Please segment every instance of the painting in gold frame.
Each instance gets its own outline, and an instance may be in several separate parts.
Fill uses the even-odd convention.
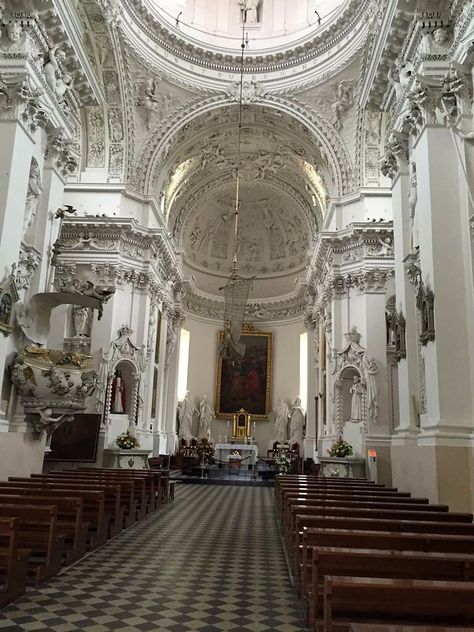
[[[242,408],[252,415],[252,419],[265,418],[272,409],[272,332],[244,331],[240,339],[246,347],[244,356],[231,360],[227,360],[218,355],[216,373],[216,417],[232,417],[234,413]],[[220,331],[218,336],[219,345],[223,340],[224,332]]]

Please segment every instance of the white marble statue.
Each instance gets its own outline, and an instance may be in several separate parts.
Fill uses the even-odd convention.
[[[189,441],[193,437],[191,428],[192,426],[193,416],[195,412],[198,412],[193,405],[189,391],[186,392],[184,399],[178,403],[179,434],[179,438],[183,438]]]
[[[62,50],[58,50],[58,44],[49,49],[48,60],[44,62],[43,71],[47,84],[55,94],[57,94],[58,84],[58,80],[60,79],[61,73],[58,61],[64,62],[67,54]]]
[[[280,398],[277,407],[275,411],[275,438],[279,443],[283,443],[287,441],[288,435],[288,429],[289,409],[288,405],[284,400]]]
[[[39,166],[36,160],[32,159],[30,169],[25,207],[23,226],[23,234],[25,235],[32,223],[36,214],[40,196],[42,191],[42,189]]]
[[[241,3],[242,10],[243,10],[246,17],[245,18],[246,23],[250,24],[254,24],[258,22],[258,10],[259,0],[242,0]]]
[[[89,321],[90,315],[89,311],[87,307],[79,306],[74,306],[72,310],[72,318],[74,330],[74,336],[78,337],[87,336],[89,335]]]
[[[289,442],[291,446],[296,443],[302,448],[303,444],[305,420],[305,412],[302,407],[300,397],[297,397],[290,407],[290,437]]]
[[[205,394],[199,406],[199,438],[210,438],[211,432],[211,424],[215,417],[215,412],[213,408],[208,401]]]
[[[354,376],[353,380],[353,384],[350,390],[351,395],[352,393],[351,408],[351,421],[357,422],[362,420],[362,396],[364,391],[364,387],[360,380],[359,376]]]

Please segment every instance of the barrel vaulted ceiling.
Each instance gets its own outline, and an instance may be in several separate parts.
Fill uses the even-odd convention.
[[[125,180],[129,189],[156,200],[182,259],[190,287],[203,297],[217,299],[232,262],[231,216],[235,194],[238,144],[239,52],[236,37],[240,28],[237,0],[182,0],[166,2],[151,0],[80,0],[87,15],[89,46],[104,80],[106,95],[114,99],[103,111],[86,116],[88,146],[95,131],[92,127],[100,121],[106,131],[105,153],[119,152],[122,162],[115,165],[115,175],[109,172],[109,182]],[[250,300],[281,303],[297,295],[315,238],[324,224],[329,202],[354,191],[360,178],[358,156],[364,123],[358,103],[360,87],[384,3],[368,0],[295,0],[292,5],[284,0],[286,15],[277,16],[278,1],[260,0],[259,10],[265,22],[248,29],[248,44],[244,56],[242,140],[241,230],[237,247],[241,274],[255,277]],[[177,25],[170,17],[183,4],[182,23]],[[320,26],[313,16],[316,9],[323,19]],[[108,27],[110,51],[102,34]],[[213,28],[219,6],[220,28]],[[100,67],[105,59],[111,70]],[[223,29],[222,12],[228,16]],[[188,29],[191,15],[194,27]]]

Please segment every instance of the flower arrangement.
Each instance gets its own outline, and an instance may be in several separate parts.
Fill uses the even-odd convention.
[[[207,438],[203,438],[199,444],[198,444],[196,452],[198,456],[200,463],[209,464],[213,461],[214,455],[214,446]]]
[[[339,438],[331,447],[328,451],[328,455],[331,457],[337,457],[341,458],[353,455],[353,450],[352,446],[341,438]]]
[[[118,435],[115,442],[117,446],[121,449],[131,449],[140,447],[138,440],[134,436],[130,434],[128,430]]]
[[[288,451],[283,451],[278,454],[275,460],[275,467],[278,474],[291,474],[294,470],[294,461]]]

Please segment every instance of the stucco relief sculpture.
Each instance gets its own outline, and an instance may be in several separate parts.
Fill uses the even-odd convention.
[[[443,27],[440,27],[425,33],[422,38],[420,46],[420,52],[427,55],[446,55],[450,47],[449,36],[447,29]]]
[[[215,412],[213,408],[207,399],[205,394],[202,400],[199,405],[199,437],[202,438],[206,437],[210,439],[211,433],[211,426],[212,422],[215,418]]]
[[[41,179],[39,166],[36,160],[32,158],[29,177],[23,224],[23,234],[25,235],[32,223],[36,215],[38,205],[42,189]]]
[[[362,363],[365,377],[366,393],[366,401],[368,422],[375,423],[377,422],[378,407],[378,390],[376,382],[376,376],[378,372],[377,364],[371,357],[366,355]]]
[[[287,441],[288,437],[288,422],[290,411],[288,405],[284,400],[280,398],[278,405],[275,411],[275,438],[279,443],[283,443]]]
[[[192,432],[192,425],[194,413],[198,412],[191,400],[191,396],[189,391],[187,391],[183,400],[178,403],[179,436],[181,438],[189,440],[193,437]]]
[[[74,416],[66,413],[63,413],[54,418],[52,409],[46,407],[44,408],[37,408],[36,411],[39,416],[39,419],[32,419],[30,422],[32,429],[33,439],[39,439],[45,431],[48,437],[47,441],[58,427],[64,423],[74,421]]]
[[[343,114],[353,105],[353,84],[349,81],[341,81],[335,89],[335,100],[332,105],[333,117],[332,123],[337,130],[341,129],[343,125],[342,118]]]
[[[293,402],[289,411],[290,421],[290,436],[289,440],[290,446],[296,443],[301,447],[303,446],[305,419],[305,412],[302,407],[301,402],[301,398],[297,397],[294,402]]]
[[[408,203],[411,226],[411,250],[419,247],[418,238],[417,222],[416,213],[416,209],[418,198],[416,164],[412,162],[411,166],[410,187],[408,197]]]

